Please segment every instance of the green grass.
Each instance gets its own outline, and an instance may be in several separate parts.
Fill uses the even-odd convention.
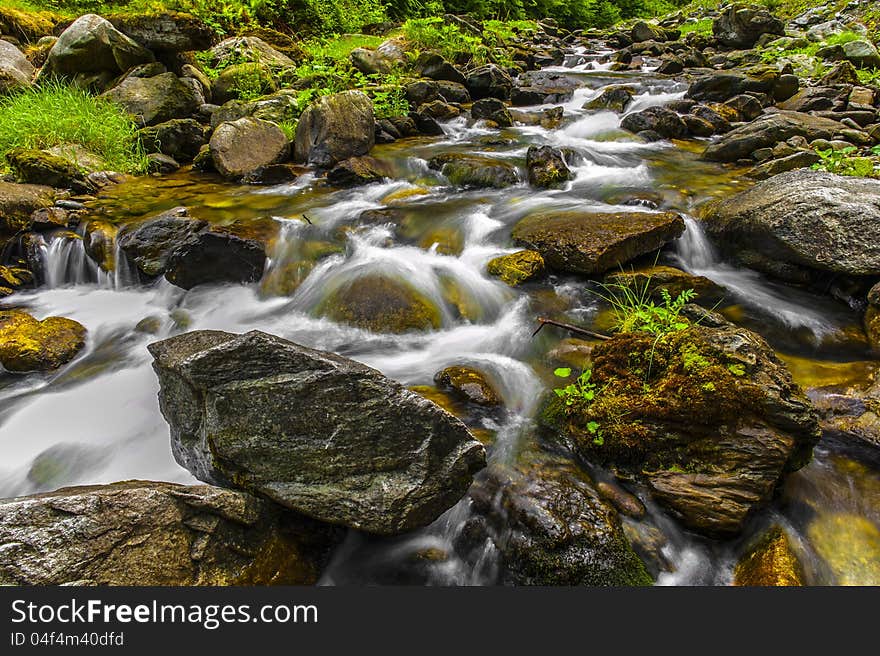
[[[320,60],[327,59],[337,62],[342,61],[347,61],[351,52],[355,49],[361,47],[374,48],[383,43],[386,37],[371,36],[359,34],[335,35],[327,39],[313,39],[303,43],[303,48],[311,58]]]
[[[710,18],[703,18],[705,19],[700,19],[694,22],[686,22],[679,26],[683,38],[687,33],[696,33],[706,35],[712,35],[712,26],[713,20]]]
[[[57,83],[51,83],[0,99],[0,156],[17,147],[45,149],[56,146],[78,145],[101,157],[109,169],[124,172],[140,172],[146,169],[145,155],[136,134],[138,126],[118,106],[78,89]]]

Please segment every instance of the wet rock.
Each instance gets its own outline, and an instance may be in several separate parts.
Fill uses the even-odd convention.
[[[765,115],[752,122],[737,128],[726,134],[717,142],[709,146],[703,154],[703,158],[710,161],[731,162],[749,157],[753,152],[762,148],[772,147],[779,143],[796,136],[804,137],[808,142],[820,138],[829,140],[846,128],[836,121],[797,112],[781,111]]]
[[[425,103],[419,106],[417,112],[422,117],[427,117],[436,121],[446,121],[457,117],[461,114],[461,110],[457,107],[449,104],[438,98],[438,99]]]
[[[226,65],[235,63],[252,62],[262,64],[274,69],[282,69],[296,66],[291,58],[275,49],[258,36],[239,36],[225,39],[210,49],[210,64],[216,68],[222,68]]]
[[[485,519],[485,527],[478,532],[488,534],[501,556],[501,582],[510,585],[582,585],[601,586],[650,585],[653,581],[640,558],[636,555],[625,536],[616,512],[601,500],[588,479],[571,464],[563,462],[536,463],[524,471],[495,464],[474,485],[470,493],[475,511]]]
[[[471,110],[471,116],[476,120],[489,120],[493,121],[500,127],[511,127],[513,124],[513,120],[509,110],[504,103],[496,98],[484,98],[473,103]]]
[[[147,173],[158,174],[169,174],[181,168],[180,163],[170,156],[159,153],[151,153],[146,155],[146,169]]]
[[[9,183],[0,180],[0,236],[9,236],[30,225],[30,216],[38,209],[51,206],[54,200],[54,190],[50,187],[43,185]]]
[[[61,317],[50,317],[40,321],[20,310],[2,310],[0,314],[0,364],[8,371],[18,373],[54,370],[73,359],[85,344],[86,329],[76,321]]]
[[[762,8],[740,4],[733,4],[721,12],[719,16],[713,20],[712,28],[713,34],[718,42],[730,48],[753,48],[760,37],[766,34],[785,36],[784,24],[768,11]]]
[[[79,193],[87,192],[91,190],[82,172],[72,163],[66,159],[35,149],[17,148],[7,152],[5,157],[18,182],[27,184],[42,185],[66,189],[71,189]]]
[[[341,162],[328,172],[326,180],[332,185],[346,187],[361,185],[381,181],[392,176],[391,168],[387,163],[369,156],[351,157]]]
[[[172,120],[139,130],[140,140],[147,152],[159,152],[181,162],[192,161],[196,156],[203,145],[207,143],[206,130],[199,122],[193,119],[172,119]]]
[[[687,133],[687,128],[685,124],[677,113],[664,107],[654,106],[639,112],[631,113],[625,116],[621,122],[621,128],[636,133],[651,131],[665,138],[671,139],[684,137]]]
[[[372,274],[359,277],[333,291],[322,304],[319,310],[322,314],[334,320],[378,333],[401,333],[413,330],[425,330],[438,329],[441,324],[440,311],[432,302],[406,283],[378,274]]]
[[[604,481],[596,483],[595,488],[601,498],[608,502],[617,509],[619,513],[637,519],[643,518],[646,514],[646,509],[644,505],[637,497],[616,484]]]
[[[340,536],[335,529],[285,510],[272,503],[246,493],[203,485],[189,486],[143,481],[129,481],[100,486],[75,487],[0,502],[0,542],[5,545],[3,558],[0,562],[0,585],[266,585],[271,584],[314,585]]]
[[[475,473],[485,465],[485,449],[470,436],[463,424],[437,406],[364,365],[330,353],[316,351],[258,331],[237,335],[214,331],[197,331],[149,345],[161,386],[160,406],[171,427],[173,452],[180,463],[201,478],[245,488],[319,520],[380,534],[395,534],[427,525],[464,496]]]
[[[465,76],[452,64],[438,54],[433,52],[425,52],[420,54],[414,66],[414,70],[417,74],[430,79],[437,80],[442,80],[464,84],[466,83]]]
[[[845,177],[823,172],[802,169],[781,174],[759,183],[751,189],[724,200],[711,208],[705,224],[710,234],[723,240],[734,251],[754,252],[767,258],[819,271],[861,276],[880,276],[880,231],[880,197],[880,181],[865,178]]]
[[[241,181],[247,184],[262,185],[273,185],[288,184],[293,182],[304,172],[301,166],[290,164],[271,164],[264,166],[258,167],[244,176]]]
[[[513,228],[512,237],[516,243],[538,251],[550,267],[558,270],[589,275],[616,268],[643,254],[656,250],[683,233],[684,221],[677,213],[620,212],[594,213],[569,211],[538,213],[527,216]]]
[[[880,529],[869,519],[860,515],[842,513],[838,514],[819,515],[807,528],[807,535],[817,554],[828,567],[836,585],[880,586]]]
[[[88,14],[78,18],[63,31],[49,52],[45,66],[40,70],[40,79],[47,79],[54,75],[68,78],[85,73],[107,73],[118,75],[137,65],[154,61],[153,54],[118,30],[107,20],[94,14]]]
[[[561,186],[573,177],[565,162],[561,150],[551,146],[530,146],[527,152],[526,161],[529,182],[534,186],[544,188],[552,188]]]
[[[458,82],[443,80],[438,80],[436,84],[439,95],[449,103],[454,103],[465,104],[470,103],[472,99],[464,84]]]
[[[830,86],[838,84],[843,84],[860,85],[857,70],[850,61],[842,61],[835,64],[831,70],[821,77],[818,83],[821,86]]]
[[[703,276],[694,275],[674,267],[663,265],[650,266],[611,272],[605,278],[605,284],[616,287],[623,287],[634,290],[647,290],[650,296],[658,302],[662,300],[661,290],[665,290],[674,298],[687,290],[694,290],[697,294],[696,303],[711,307],[724,298],[725,294],[724,289],[711,280]]]
[[[211,136],[209,147],[214,167],[221,175],[230,178],[241,178],[260,168],[281,162],[289,156],[290,144],[285,134],[276,124],[251,117],[247,117],[221,124]]]
[[[28,270],[23,268],[0,265],[0,297],[11,295],[16,290],[24,287],[33,282],[33,274]]]
[[[738,95],[747,94],[771,94],[778,100],[783,100],[794,94],[798,89],[799,83],[796,76],[781,75],[778,70],[759,67],[746,73],[723,71],[715,72],[699,77],[691,83],[686,94],[686,98],[704,102],[723,102]]]
[[[599,391],[592,402],[572,408],[553,396],[541,414],[541,422],[556,439],[571,441],[585,460],[638,478],[646,482],[655,500],[677,517],[687,528],[709,536],[737,535],[753,512],[767,503],[786,474],[807,464],[820,434],[816,413],[783,364],[760,336],[718,319],[713,327],[696,325],[658,337],[647,333],[622,333],[595,346],[592,355],[592,381]]]
[[[445,389],[467,402],[482,406],[498,406],[502,404],[502,399],[489,381],[484,373],[472,367],[460,366],[452,366],[435,373],[434,380],[440,389]]]
[[[52,230],[56,230],[60,228],[65,229],[68,227],[69,212],[59,207],[41,208],[31,215],[31,229],[38,232]]]
[[[429,162],[429,168],[439,170],[452,184],[465,187],[484,188],[503,188],[516,184],[519,178],[515,167],[504,161],[496,160],[486,157],[452,153],[434,157]]]
[[[244,238],[213,228],[205,222],[192,219],[184,208],[176,208],[142,223],[125,225],[118,233],[117,242],[120,249],[147,280],[163,275],[172,283],[185,289],[201,284],[214,283],[247,283],[259,280],[265,267],[265,246],[257,240]]]
[[[373,106],[369,98],[361,91],[349,91],[321,97],[306,108],[297,124],[294,151],[296,161],[312,164],[324,168],[328,168],[349,157],[367,154],[375,142]]]
[[[509,100],[514,84],[510,76],[501,68],[493,64],[489,64],[478,68],[469,73],[464,83],[471,96],[475,100],[492,97],[502,100]]]
[[[749,177],[760,180],[766,179],[785,172],[810,167],[822,160],[815,152],[804,150],[776,159],[772,159],[755,167],[748,172]]]
[[[752,121],[759,117],[763,112],[763,107],[760,101],[752,95],[744,94],[740,94],[726,100],[724,104],[737,112],[739,120],[746,121]]]
[[[206,50],[210,48],[214,37],[214,31],[200,19],[189,14],[174,12],[162,12],[154,14],[142,14],[111,16],[109,21],[121,32],[149,50],[167,53],[174,53]]]
[[[115,271],[116,247],[116,236],[118,232],[118,227],[105,221],[99,220],[89,220],[86,225],[83,238],[83,245],[88,256],[100,266],[102,270],[111,273]]]
[[[0,39],[0,95],[6,94],[29,87],[31,83],[35,70],[34,68],[21,51],[12,44]]]
[[[149,78],[129,77],[117,86],[102,94],[103,97],[119,105],[128,113],[134,116],[141,125],[152,125],[168,121],[175,118],[187,118],[194,114],[201,104],[192,87],[186,84],[173,73],[169,72]]]
[[[635,94],[635,88],[630,86],[622,85],[613,85],[604,89],[600,95],[584,104],[583,108],[590,110],[598,110],[605,109],[617,112],[622,113],[631,102]]]
[[[777,525],[773,527],[761,536],[757,542],[741,557],[734,570],[734,586],[805,586],[803,569],[785,531]]]
[[[537,251],[523,250],[515,253],[494,258],[487,263],[487,270],[489,274],[497,277],[510,286],[516,286],[542,276],[545,270],[543,257]]]

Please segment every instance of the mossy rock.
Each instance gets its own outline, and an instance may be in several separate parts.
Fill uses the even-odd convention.
[[[429,162],[429,167],[435,170],[439,170],[453,185],[475,188],[504,188],[516,184],[519,180],[519,176],[515,167],[507,162],[486,157],[456,153],[448,153],[432,158]]]
[[[477,369],[465,366],[450,366],[436,373],[434,379],[440,388],[448,390],[460,398],[470,403],[482,406],[498,406],[502,404],[502,399],[485,374]]]
[[[285,55],[295,62],[300,62],[308,58],[308,54],[303,48],[300,43],[290,36],[279,31],[271,28],[260,26],[248,26],[239,33],[239,36],[247,36],[260,38],[263,41],[279,52]]]
[[[225,68],[214,82],[212,88],[214,101],[221,104],[231,100],[252,100],[259,97],[276,92],[278,88],[270,69],[264,64],[253,62],[236,64]]]
[[[489,261],[487,265],[487,273],[497,277],[510,286],[516,286],[534,279],[542,275],[545,270],[543,257],[538,252],[530,250],[523,250],[515,253],[498,257]]]
[[[442,321],[440,310],[432,302],[406,283],[378,274],[370,274],[358,278],[333,291],[318,308],[321,314],[336,321],[379,333],[401,333],[414,330],[428,330],[440,328]]]
[[[86,329],[76,321],[61,317],[51,317],[40,321],[22,311],[16,310],[0,311],[0,362],[6,370],[18,373],[53,370],[73,359],[85,345]]]
[[[741,586],[804,586],[803,568],[785,531],[778,524],[763,534],[757,542],[750,547],[737,564],[734,571],[734,585]]]
[[[695,302],[713,308],[725,295],[724,289],[706,277],[693,275],[674,267],[662,265],[654,265],[609,273],[605,278],[605,284],[614,287],[625,287],[638,293],[646,288],[651,298],[658,302],[662,300],[661,290],[666,290],[674,299],[684,292],[692,289],[697,295]]]
[[[573,445],[586,460],[645,480],[655,499],[692,530],[718,537],[737,535],[753,511],[768,502],[786,474],[807,464],[820,434],[817,416],[810,403],[783,364],[760,336],[732,325],[715,315],[719,327],[696,325],[660,336],[642,332],[620,334],[593,347],[592,356],[593,401],[576,397],[570,405],[553,395],[541,411],[540,421],[557,440]]]
[[[6,153],[6,160],[13,172],[18,182],[29,184],[45,185],[58,188],[71,189],[78,191],[88,191],[83,174],[77,166],[66,158],[35,149],[17,148]]]
[[[24,11],[9,7],[0,7],[0,34],[12,35],[21,41],[29,43],[35,42],[44,36],[52,35],[55,26],[60,20],[60,16],[54,13],[46,11]]]
[[[419,243],[420,247],[427,250],[432,248],[436,248],[436,252],[445,255],[460,255],[464,247],[464,238],[460,230],[453,227],[441,227],[431,230],[422,237]]]

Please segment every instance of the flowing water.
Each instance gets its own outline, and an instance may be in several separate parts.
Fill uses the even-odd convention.
[[[859,317],[841,303],[766,281],[758,274],[726,263],[692,217],[701,203],[747,186],[735,172],[699,160],[700,143],[641,143],[619,128],[620,115],[580,109],[606,86],[624,81],[639,88],[630,112],[680,99],[685,87],[645,71],[635,74],[611,73],[598,55],[579,49],[553,70],[579,82],[558,129],[526,126],[497,131],[459,119],[446,123],[444,137],[406,140],[376,148],[376,154],[394,164],[395,179],[351,190],[334,190],[307,174],[292,184],[266,188],[237,186],[191,172],[139,179],[105,190],[92,213],[122,225],[183,204],[198,218],[260,234],[270,242],[270,259],[259,284],[202,286],[186,292],[162,280],[150,286],[134,285],[129,271],[104,272],[87,257],[78,234],[47,235],[40,252],[45,284],[5,300],[41,318],[55,314],[79,320],[89,330],[87,347],[75,361],[53,375],[0,378],[0,496],[16,496],[73,484],[104,483],[131,478],[195,482],[171,457],[167,425],[159,411],[147,344],[181,331],[210,328],[237,332],[258,329],[362,361],[408,386],[431,386],[436,372],[450,365],[471,365],[486,373],[504,400],[504,413],[469,416],[468,424],[489,446],[489,461],[514,463],[528,455],[539,398],[554,382],[546,354],[566,336],[547,329],[532,337],[537,315],[590,325],[600,311],[596,299],[578,279],[558,275],[513,290],[484,272],[488,259],[513,251],[509,231],[520,218],[536,210],[677,210],[688,216],[686,234],[660,257],[689,271],[710,278],[728,290],[722,313],[762,333],[786,357],[797,358],[806,372],[829,363],[864,361],[865,341],[852,336]],[[782,522],[795,538],[813,583],[866,582],[877,574],[880,485],[877,463],[855,458],[833,444],[822,444],[812,465],[791,477],[779,502],[755,520],[754,531],[771,521]],[[468,561],[457,557],[451,544],[471,511],[464,500],[427,529],[393,540],[377,540],[351,532],[323,577],[326,584],[381,582],[444,584],[493,584],[498,577],[498,558],[490,541]],[[322,316],[327,298],[354,279],[377,274],[403,280],[439,309],[441,327],[429,332],[392,335],[353,328]],[[550,144],[567,148],[574,177],[562,190],[536,191],[524,183],[502,190],[459,190],[427,166],[428,158],[446,152],[477,153],[521,166],[531,144]],[[715,543],[688,535],[649,503],[651,522],[667,535],[659,584],[729,584],[735,554],[741,543]],[[550,105],[525,109],[537,115]],[[875,367],[863,363],[863,377]]]

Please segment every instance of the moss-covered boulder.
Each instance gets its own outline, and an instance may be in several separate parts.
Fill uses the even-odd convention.
[[[280,124],[284,122],[291,123],[295,122],[300,113],[295,92],[289,89],[283,89],[275,93],[252,100],[229,100],[211,114],[211,126],[215,128],[224,122],[229,122],[248,116]]]
[[[179,12],[165,11],[153,13],[109,15],[108,20],[121,32],[146,48],[154,52],[171,53],[199,51],[210,48],[215,32],[200,19],[192,15]]]
[[[550,188],[559,187],[572,178],[573,176],[564,159],[563,154],[560,149],[549,146],[530,146],[527,152],[526,161],[529,182],[534,186],[542,188]]]
[[[36,149],[16,148],[6,153],[6,160],[13,172],[18,182],[29,184],[43,185],[83,192],[91,190],[83,174],[77,166],[65,158]]]
[[[448,153],[429,159],[429,168],[438,170],[453,184],[458,186],[476,188],[504,188],[514,185],[520,180],[515,166],[505,161],[483,156],[454,153]]]
[[[436,373],[434,379],[440,388],[448,390],[463,400],[481,406],[497,406],[502,403],[502,399],[485,374],[477,369],[465,366],[450,366]]]
[[[566,212],[540,212],[526,216],[513,228],[512,237],[516,243],[539,252],[548,266],[558,270],[590,275],[614,269],[639,256],[656,250],[681,235],[684,230],[684,222],[681,216],[673,212],[656,213],[642,212],[602,212],[596,213],[570,211]]]
[[[116,237],[119,227],[103,220],[89,220],[86,225],[83,240],[83,245],[88,256],[99,265],[102,270],[111,273],[115,271],[116,261]]]
[[[18,373],[53,370],[73,359],[85,345],[86,329],[76,321],[61,317],[50,317],[41,321],[20,310],[0,310],[0,363],[8,371]]]
[[[12,36],[21,42],[33,43],[37,41],[42,37],[52,35],[55,26],[60,19],[58,15],[48,11],[27,11],[10,7],[0,6],[0,34]]]
[[[33,274],[28,270],[23,268],[0,265],[0,297],[9,296],[15,291],[33,282]]]
[[[463,532],[473,533],[480,539],[458,540],[464,549],[470,542],[479,553],[487,536],[500,552],[501,582],[514,585],[569,585],[614,586],[651,585],[653,581],[645,566],[624,535],[617,512],[600,498],[588,477],[570,462],[546,455],[526,469],[493,465],[472,486],[470,496],[479,520],[465,525]]]
[[[295,66],[295,62],[286,55],[278,51],[261,38],[257,36],[237,36],[228,38],[213,46],[209,52],[209,63],[216,68],[223,68],[234,63],[249,62],[259,63],[274,69],[281,69]]]
[[[805,585],[803,568],[786,533],[780,526],[776,525],[763,534],[746,552],[737,563],[734,570],[734,585],[741,586],[801,586]]]
[[[334,320],[376,332],[401,333],[413,330],[431,330],[441,327],[441,313],[437,306],[405,282],[379,274],[369,274],[357,278],[339,287],[326,298],[319,308],[320,313]]]
[[[737,534],[753,511],[768,502],[786,474],[807,464],[820,434],[816,412],[787,369],[759,335],[727,323],[716,315],[709,315],[715,327],[695,325],[660,336],[641,332],[620,334],[593,347],[592,355],[593,400],[578,397],[568,406],[562,398],[552,397],[541,414],[542,424],[559,439],[572,444],[586,460],[644,480],[656,500],[690,529],[713,537]]]
[[[583,109],[592,110],[609,110],[619,113],[623,112],[632,101],[637,90],[636,87],[628,85],[610,85],[602,90],[600,94],[583,105]]]
[[[341,540],[339,530],[284,509],[269,501],[247,493],[203,485],[189,486],[147,481],[129,481],[100,486],[74,487],[0,502],[0,540],[6,547],[0,567],[0,585],[165,585],[184,586],[207,585],[311,585],[316,583],[333,547]]]
[[[271,70],[265,65],[255,62],[247,62],[239,64],[234,64],[224,68],[212,85],[213,101],[219,104],[232,100],[249,100],[276,92],[278,88]]]
[[[511,286],[516,286],[534,279],[542,275],[545,269],[543,258],[540,253],[530,250],[523,250],[515,253],[494,258],[487,263],[487,272],[491,275],[498,277],[504,282]]]

